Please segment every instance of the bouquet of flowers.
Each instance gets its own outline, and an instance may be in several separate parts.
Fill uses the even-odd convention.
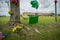
[[[24,26],[17,26],[13,28],[12,31],[13,32],[21,30],[23,27]]]
[[[8,13],[11,15],[13,15],[13,12],[10,10]]]
[[[19,0],[11,0],[12,3],[16,5],[18,2],[17,1]]]

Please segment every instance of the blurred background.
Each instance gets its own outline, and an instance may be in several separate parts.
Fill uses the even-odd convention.
[[[39,7],[37,11],[39,13],[54,13],[55,9],[54,4],[54,0],[37,0],[39,3]],[[22,14],[24,12],[36,12],[36,9],[32,8],[30,2],[32,1],[30,0],[20,0],[20,14]],[[10,4],[9,0],[0,0],[0,16],[4,15],[9,16],[8,12],[10,9]],[[60,14],[60,10],[59,12],[60,9],[59,6],[60,8],[60,3],[59,5],[60,1],[60,0],[58,0],[57,6],[58,8],[57,7],[58,13],[59,14]]]

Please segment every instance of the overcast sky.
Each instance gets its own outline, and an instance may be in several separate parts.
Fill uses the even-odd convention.
[[[38,7],[37,12],[41,12],[45,13],[49,12],[48,13],[56,11],[54,9],[54,0],[37,0],[39,4],[39,9]],[[20,0],[20,9],[21,13],[20,11],[21,15],[23,12],[36,12],[36,9],[31,7],[31,3],[30,5],[31,0]],[[0,15],[9,15],[8,12],[10,9],[9,4],[9,0],[0,0]],[[58,8],[58,13],[60,13],[60,3],[59,5],[60,1],[60,0],[58,0],[57,6]]]

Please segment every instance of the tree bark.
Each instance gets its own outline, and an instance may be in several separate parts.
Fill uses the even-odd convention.
[[[19,0],[18,1],[18,2],[15,6],[11,1],[11,0],[10,1],[10,6],[13,13],[14,14],[10,16],[10,23],[20,23],[20,11],[19,4]]]

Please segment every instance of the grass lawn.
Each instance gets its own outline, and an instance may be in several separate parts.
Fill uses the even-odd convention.
[[[0,30],[4,33],[8,34],[8,36],[3,40],[60,40],[60,22],[59,24],[60,20],[60,17],[58,17],[58,23],[55,23],[55,21],[54,17],[48,16],[50,17],[46,16],[41,16],[40,15],[38,24],[35,24],[31,25],[27,23],[29,22],[27,18],[27,20],[25,20],[22,18],[21,17],[21,21],[24,25],[25,23],[28,27],[32,28],[31,31],[27,32],[23,31],[24,32],[15,33],[11,32],[8,28],[9,27],[4,27],[1,29]],[[0,25],[4,24],[8,23],[9,19],[9,17],[0,17]],[[32,30],[33,28],[37,28],[40,32],[41,33],[38,33]],[[5,26],[6,25],[4,25],[4,26]],[[2,26],[0,26],[0,27],[1,27]]]
[[[10,18],[8,17],[0,17],[0,24],[4,24],[8,23],[8,22]]]
[[[55,22],[55,17],[53,16],[40,16],[39,18],[39,22],[37,23],[51,23]],[[4,24],[8,23],[8,22],[10,18],[8,17],[0,17],[0,24]],[[25,20],[22,18],[21,17],[21,22],[25,24],[28,24],[29,23],[29,19]],[[60,16],[57,18],[58,22],[60,22]]]

